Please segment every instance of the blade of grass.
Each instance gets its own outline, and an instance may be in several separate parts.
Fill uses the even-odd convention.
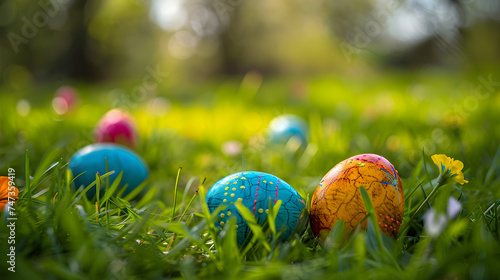
[[[491,165],[485,177],[483,185],[486,186],[487,186],[490,182],[497,166],[499,157],[500,157],[500,143]]]
[[[43,173],[39,174],[36,181],[34,179],[31,183],[32,188],[33,190],[37,188],[40,184],[47,180],[48,177],[46,177],[43,179],[41,179],[42,176],[46,174],[52,169],[57,166],[58,166],[59,162],[55,162],[45,170],[44,169]]]
[[[377,223],[376,217],[374,213],[374,208],[370,196],[367,191],[362,185],[359,189],[367,212],[367,216],[374,226],[379,224]],[[375,230],[378,245],[381,250],[383,246],[380,233],[381,234],[379,230]]]
[[[184,210],[179,219],[179,221],[183,221],[182,220],[187,211],[190,207],[191,205],[198,193],[198,190],[197,190],[188,203]]]
[[[149,180],[149,178],[144,181],[138,186],[124,197],[122,198],[128,201],[132,200],[133,199],[138,195],[148,186],[150,178]],[[125,191],[125,187],[116,195],[121,197],[121,194]]]
[[[367,190],[362,185],[359,189],[364,203],[367,211],[368,218],[373,227],[375,232],[378,245],[383,257],[391,261],[394,266],[399,270],[401,269],[396,261],[384,245],[383,243],[381,234],[375,214],[373,204],[370,196]]]
[[[427,200],[427,196],[425,191],[422,185],[422,184],[418,178],[416,179],[419,181],[419,185],[423,193],[424,199],[425,200]],[[431,209],[431,205],[429,201],[427,201],[429,209],[430,207]]]
[[[108,188],[107,186],[107,189],[100,203],[100,207],[103,207],[104,205],[114,193],[118,187],[121,181],[123,173],[123,171],[121,171],[113,182],[111,186]],[[109,177],[105,178],[108,179],[109,179]],[[108,210],[107,207],[106,210]]]
[[[426,181],[425,180],[421,182],[420,181],[418,178],[417,179],[419,182],[419,184],[413,189],[409,195],[405,197],[405,201],[408,201],[417,189],[422,186],[422,183]]]
[[[100,194],[100,190],[101,180],[99,174],[99,172],[97,172],[95,176],[96,176],[96,181],[95,179],[96,185],[96,211],[98,215],[97,215],[96,219],[98,220],[99,215],[100,211],[99,210]]]
[[[60,153],[60,149],[56,148],[53,149],[49,149],[45,156],[42,159],[38,165],[33,175],[32,187],[33,186],[37,186],[37,184],[41,177],[51,169],[54,167],[54,164],[51,166],[48,165],[55,160],[59,154]],[[54,163],[57,165],[58,163],[59,162]]]
[[[21,199],[25,197],[27,194],[28,198],[28,206],[31,206],[31,190],[30,177],[29,172],[30,174],[29,161],[29,154],[28,150],[26,150],[25,159],[25,180],[26,188],[23,194],[20,198]]]
[[[432,189],[434,188],[432,184],[432,180],[430,178],[429,172],[428,172],[426,163],[425,159],[425,155],[424,148],[422,148],[422,154],[423,164],[428,180],[429,178],[429,183]]]
[[[83,190],[80,193],[78,190],[73,194],[72,199],[73,203],[71,204],[73,205],[83,197],[88,190],[96,185],[96,181],[93,181],[92,183]],[[115,171],[113,170],[99,177],[102,179],[115,173]]]
[[[269,223],[269,227],[274,238],[276,235],[276,230],[275,219],[279,210],[279,206],[281,205],[281,200],[279,201],[277,201],[276,205],[278,205],[278,209],[276,212],[275,209],[272,205],[272,200],[270,196],[268,206],[269,212],[267,217],[269,218],[268,223]]]
[[[292,233],[292,236],[296,236],[297,235],[299,237],[303,234],[309,224],[309,212],[307,208],[304,208],[301,212],[299,216],[299,218],[297,224]]]
[[[72,173],[70,169],[68,168],[65,173],[66,192],[69,193],[70,187],[71,187],[71,183]]]
[[[103,199],[103,201],[105,201],[106,222],[106,227],[109,232],[109,208],[108,199],[110,195],[115,191],[109,191],[110,185],[110,178],[108,177],[104,180],[106,180],[106,188],[105,195]],[[108,167],[108,161],[106,156],[105,159],[105,172],[106,174],[109,170]],[[121,175],[123,171],[121,171],[119,175]],[[105,197],[108,196],[108,198]]]
[[[323,247],[321,254],[324,256],[331,253],[336,254],[339,248],[343,238],[345,230],[345,225],[344,221],[340,220],[338,220],[335,224],[322,243]]]
[[[194,176],[190,178],[186,184],[181,201],[184,202],[186,197],[187,197],[189,191],[193,185],[193,183],[198,177],[196,176]]]
[[[178,170],[175,184],[174,193],[173,208],[172,212],[172,216],[170,220],[173,221],[174,217],[175,217],[176,209],[177,198],[178,184],[179,179],[181,170],[182,170],[182,167],[179,167]]]
[[[265,249],[270,252],[271,248],[268,243],[265,236],[261,226],[260,226],[250,210],[244,206],[241,202],[237,201],[235,205],[238,210],[240,214],[247,223],[251,229],[254,236],[254,240],[258,239]],[[248,250],[253,246],[252,241],[245,249],[241,255],[245,255]]]
[[[422,153],[423,155],[424,161],[423,165],[426,172],[427,178],[429,178],[429,183],[432,189],[432,190],[429,194],[410,217],[408,221],[402,226],[404,226],[400,231],[398,235],[400,236],[405,233],[411,224],[412,221],[423,208],[424,206],[430,199],[435,193],[440,186],[438,183],[435,187],[432,185],[432,181],[430,178],[425,161],[425,156],[424,149],[422,149]]]

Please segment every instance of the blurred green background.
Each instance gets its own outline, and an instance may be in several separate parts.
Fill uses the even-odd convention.
[[[0,175],[6,175],[9,167],[16,170],[15,183],[25,195],[26,177],[37,184],[28,192],[34,199],[21,199],[16,206],[23,221],[17,224],[19,279],[67,278],[140,279],[165,277],[236,278],[331,278],[365,279],[371,277],[482,279],[498,278],[500,179],[499,175],[500,97],[500,0],[360,0],[350,1],[246,0],[89,0],[1,0],[0,13]],[[336,163],[360,153],[377,153],[388,159],[400,173],[406,198],[404,224],[421,204],[427,210],[424,200],[432,188],[428,181],[439,175],[429,156],[442,153],[464,162],[465,184],[444,187],[428,206],[444,210],[449,196],[455,196],[464,207],[460,218],[452,222],[438,239],[429,238],[423,225],[424,211],[419,212],[408,234],[397,239],[393,254],[399,265],[381,261],[369,240],[375,233],[358,233],[347,247],[333,243],[320,246],[309,229],[302,237],[281,245],[274,244],[272,253],[257,246],[255,256],[240,255],[235,243],[219,243],[216,234],[209,234],[200,215],[202,206],[194,190],[205,180],[206,190],[226,175],[248,169],[271,173],[286,181],[308,200],[322,178]],[[65,165],[76,150],[94,142],[93,128],[104,113],[116,107],[127,111],[136,118],[141,139],[135,148],[151,169],[147,195],[131,204],[129,215],[113,214],[105,219],[88,200],[73,201],[73,192],[66,191]],[[269,145],[265,132],[270,120],[288,112],[302,117],[310,125],[310,141],[303,149],[289,143],[278,147]],[[80,95],[76,107],[63,113],[52,103],[57,88],[71,85]],[[156,225],[139,223],[139,216],[132,214],[132,208]],[[174,189],[178,167],[182,167],[177,194]],[[172,220],[176,212],[186,211],[186,219]],[[187,236],[203,237],[185,243],[178,240]],[[206,255],[222,244],[227,244],[212,257]],[[0,251],[7,251],[7,242],[0,242]],[[27,149],[29,173],[24,175]],[[173,206],[174,195],[179,199],[176,210]],[[165,232],[169,239],[155,235]]]
[[[81,81],[100,82],[134,79],[139,81],[144,76],[146,67],[159,65],[170,76],[161,85],[179,85],[230,76],[240,77],[250,70],[254,70],[265,76],[307,76],[328,73],[358,77],[371,75],[380,70],[407,70],[426,71],[428,67],[436,67],[441,70],[461,73],[482,70],[496,71],[500,55],[500,41],[499,26],[500,4],[493,0],[449,0],[403,1],[389,0],[325,1],[315,0],[304,3],[290,0],[264,1],[223,0],[206,1],[184,0],[125,1],[111,0],[104,1],[62,0],[21,1],[5,0],[0,5],[1,58],[0,65],[4,83],[10,93],[22,94],[40,85]]]

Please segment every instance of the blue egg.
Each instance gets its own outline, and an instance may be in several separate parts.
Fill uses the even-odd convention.
[[[294,115],[286,114],[287,115],[282,115],[275,118],[271,121],[267,129],[267,135],[269,139],[270,143],[275,144],[283,145],[287,143],[292,137],[298,140],[302,146],[306,145],[309,131],[307,123],[299,117]]]
[[[108,168],[108,172],[113,170],[116,172],[110,176],[110,184],[116,179],[120,172],[124,171],[120,182],[120,186],[127,186],[123,194],[125,195],[129,193],[144,181],[149,176],[149,172],[145,163],[141,157],[133,151],[121,145],[106,143],[90,144],[82,148],[73,155],[69,162],[69,168],[72,172],[73,176],[76,177],[74,181],[76,188],[82,186],[86,187],[95,181],[97,171],[101,175],[106,174],[106,167],[105,163],[107,158]],[[95,197],[96,192],[96,187],[94,186],[86,193],[89,198]],[[101,195],[106,187],[101,185]]]
[[[289,184],[275,176],[261,172],[249,171],[244,171],[230,175],[218,181],[208,192],[206,198],[206,202],[211,213],[220,205],[228,206],[218,214],[219,220],[214,224],[220,231],[223,226],[232,217],[236,217],[237,233],[237,242],[240,247],[250,232],[250,228],[247,223],[242,217],[233,203],[239,201],[251,211],[258,222],[262,224],[267,216],[270,198],[273,206],[280,199],[282,202],[275,221],[277,231],[284,230],[279,240],[284,241],[291,235],[297,224],[301,211],[305,208],[305,204],[303,200],[296,190],[292,188]]]

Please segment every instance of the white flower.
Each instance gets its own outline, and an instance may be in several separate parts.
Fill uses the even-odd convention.
[[[461,203],[452,196],[450,196],[448,200],[447,208],[447,212],[449,219],[453,220],[454,219],[458,216],[459,212],[462,210],[462,206]]]
[[[429,209],[424,215],[424,226],[426,230],[427,233],[432,237],[437,237],[445,228],[447,224],[448,219],[446,215],[443,213],[439,214],[436,218],[436,213],[433,209]]]
[[[434,209],[429,209],[424,215],[424,226],[427,232],[430,236],[434,238],[438,236],[445,228],[449,220],[455,219],[458,215],[462,208],[462,204],[451,195],[448,200],[447,207],[447,214],[441,213],[436,217],[436,213]]]

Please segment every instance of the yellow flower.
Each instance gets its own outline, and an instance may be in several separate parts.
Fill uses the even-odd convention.
[[[462,162],[449,157],[443,154],[436,154],[431,157],[434,163],[438,166],[442,180],[447,180],[449,179],[453,181],[461,184],[468,183],[468,181],[464,179],[464,174],[463,176],[462,170],[464,166]]]
[[[0,211],[3,211],[4,208],[7,203],[9,203],[9,197],[11,197],[11,202],[13,197],[14,201],[14,204],[17,199],[18,199],[18,190],[16,187],[9,185],[10,180],[9,177],[4,176],[0,176]]]

